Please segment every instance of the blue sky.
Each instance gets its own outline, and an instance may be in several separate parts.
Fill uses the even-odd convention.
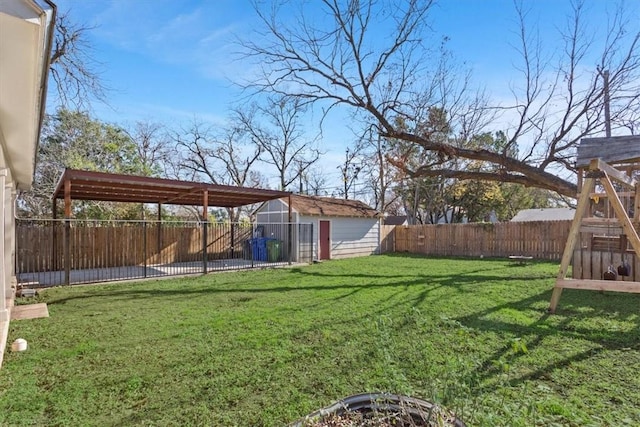
[[[140,120],[158,121],[173,126],[187,123],[195,118],[214,123],[223,123],[231,106],[241,101],[242,92],[230,81],[246,72],[246,64],[234,60],[233,35],[247,35],[258,22],[249,0],[56,0],[60,10],[70,10],[74,21],[96,27],[91,31],[90,39],[95,49],[94,56],[102,65],[104,82],[112,89],[108,94],[109,106],[94,103],[94,114],[104,120],[125,125]],[[458,60],[473,70],[474,81],[485,88],[496,99],[509,97],[509,85],[516,79],[513,66],[517,59],[513,45],[517,28],[513,0],[441,0],[434,9],[430,19],[435,32],[450,37],[449,46]],[[525,8],[529,9],[529,19],[540,33],[543,43],[552,43],[571,3],[565,0],[524,0]],[[333,125],[324,132],[321,146],[327,153],[323,159],[326,170],[335,171],[347,145],[354,139],[351,133]],[[612,1],[590,0],[587,5],[589,23],[598,28],[604,25],[606,9],[613,6]],[[632,17],[640,22],[640,1],[627,1],[631,7]]]

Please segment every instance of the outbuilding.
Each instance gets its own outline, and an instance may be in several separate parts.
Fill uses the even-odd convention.
[[[315,196],[291,195],[291,220],[294,225],[311,224],[312,228],[311,249],[313,253],[313,259],[322,260],[364,256],[379,253],[381,216],[378,212],[361,201],[340,199]],[[255,211],[256,223],[268,227],[268,224],[286,224],[289,217],[289,210],[288,199],[276,199],[264,203]]]

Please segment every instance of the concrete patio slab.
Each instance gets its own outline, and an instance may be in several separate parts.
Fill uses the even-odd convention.
[[[22,320],[29,319],[44,318],[49,317],[48,307],[46,303],[37,303],[35,304],[21,305],[12,307],[11,312],[11,320]]]

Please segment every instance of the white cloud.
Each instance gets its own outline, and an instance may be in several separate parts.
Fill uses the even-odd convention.
[[[222,80],[233,78],[246,72],[246,68],[231,59],[233,49],[232,45],[233,35],[245,27],[250,15],[247,8],[230,1],[206,1],[190,3],[160,0],[154,2],[122,0],[112,0],[106,8],[95,15],[95,35],[107,42],[123,50],[140,54],[161,62],[193,69],[205,78]]]

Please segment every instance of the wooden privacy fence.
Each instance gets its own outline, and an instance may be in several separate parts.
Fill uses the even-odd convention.
[[[537,259],[547,259],[554,260],[561,259],[570,227],[572,221],[539,221],[537,222],[517,222],[427,225],[395,226],[393,232],[387,232],[383,240],[382,251],[390,251],[389,245],[393,244],[393,251],[442,256],[482,256],[489,257],[530,256]]]
[[[379,253],[391,253],[395,252],[395,233],[396,225],[382,225],[380,229],[380,246]]]
[[[173,223],[112,221],[74,221],[69,228],[69,239],[72,249],[70,255],[72,269],[103,268],[138,265],[197,261],[202,260],[202,238],[203,228],[195,222]],[[63,268],[64,248],[64,221],[17,221],[16,238],[18,271],[37,271],[58,270]],[[252,225],[210,224],[207,231],[207,259],[242,257],[242,245],[252,234]]]
[[[86,283],[105,280],[166,275],[205,273],[209,270],[250,268],[262,265],[287,264],[293,262],[312,262],[312,226],[308,224],[203,223],[199,222],[64,220],[16,220],[16,273],[20,282],[35,282],[52,284],[73,283]],[[102,271],[110,269],[119,271],[115,272]]]

